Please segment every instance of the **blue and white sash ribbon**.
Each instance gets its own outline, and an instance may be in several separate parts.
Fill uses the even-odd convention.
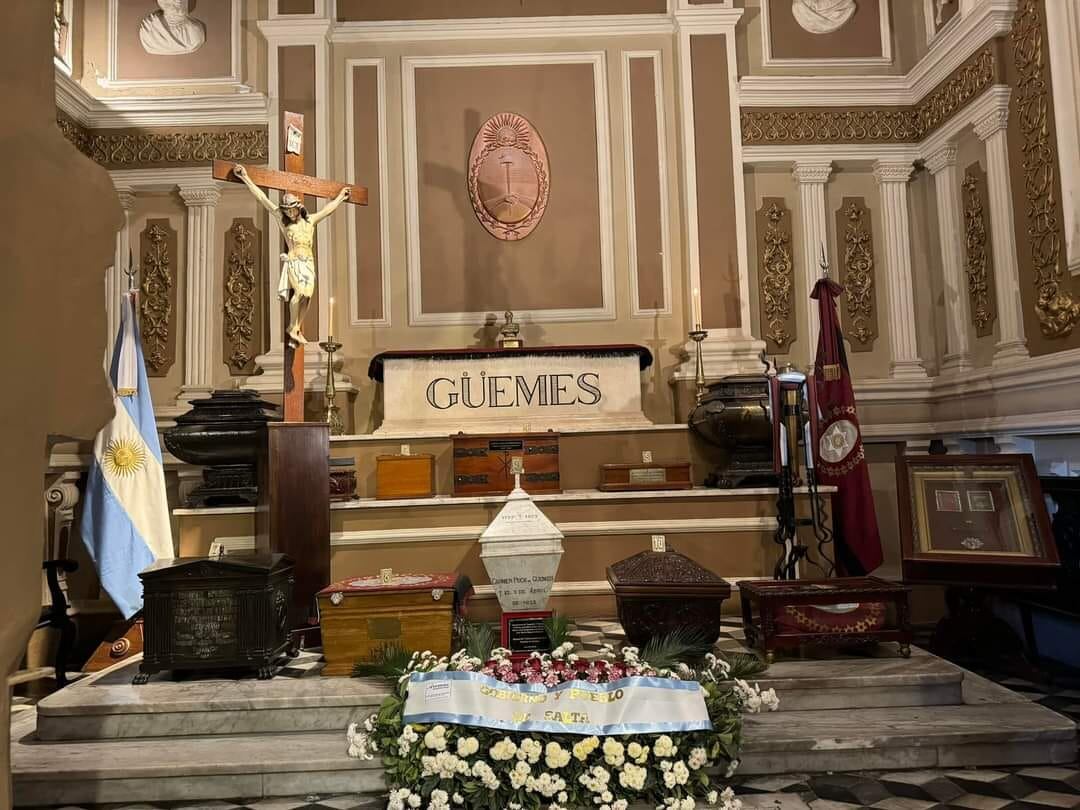
[[[702,691],[698,682],[638,676],[597,684],[577,680],[549,687],[539,684],[508,684],[481,673],[452,671],[444,672],[412,673],[403,714],[405,723],[446,723],[508,730],[585,735],[620,735],[681,732],[712,729]]]

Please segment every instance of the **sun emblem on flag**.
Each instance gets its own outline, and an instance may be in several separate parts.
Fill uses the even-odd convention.
[[[145,461],[145,451],[142,445],[130,439],[122,438],[110,441],[105,450],[103,458],[103,464],[110,473],[119,476],[131,476],[143,468]]]

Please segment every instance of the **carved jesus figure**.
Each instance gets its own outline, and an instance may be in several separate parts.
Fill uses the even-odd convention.
[[[335,211],[349,196],[349,187],[345,187],[319,211],[309,215],[299,197],[289,192],[283,193],[280,206],[273,203],[251,179],[242,165],[235,164],[232,172],[241,179],[264,208],[277,216],[277,222],[287,244],[288,252],[281,254],[282,268],[277,290],[280,297],[289,304],[290,321],[286,331],[291,341],[296,345],[307,343],[302,331],[302,324],[314,292],[316,272],[313,248],[316,225]]]

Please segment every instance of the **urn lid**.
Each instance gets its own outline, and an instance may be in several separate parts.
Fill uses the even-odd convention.
[[[232,574],[247,575],[263,575],[292,567],[293,561],[283,553],[256,552],[248,554],[233,554],[217,557],[187,557],[157,560],[138,574],[144,580],[162,578],[187,578],[220,577]]]
[[[670,549],[665,551],[646,550],[611,565],[607,570],[607,578],[617,594],[633,593],[708,595],[721,595],[725,598],[730,595],[730,584],[721,577],[683,554]]]
[[[332,584],[318,592],[317,596],[329,596],[336,593],[351,594],[368,594],[431,590],[454,592],[459,599],[471,593],[472,585],[469,577],[456,573],[402,573],[394,572],[386,579],[379,575],[349,578]]]
[[[528,493],[522,489],[519,478],[501,510],[481,534],[479,539],[482,546],[486,544],[513,541],[550,541],[561,544],[564,535],[558,528],[539,508]]]
[[[213,390],[211,397],[192,401],[192,410],[177,417],[177,424],[192,424],[226,422],[260,422],[279,421],[281,417],[278,406],[271,402],[261,399],[255,391],[240,389]]]

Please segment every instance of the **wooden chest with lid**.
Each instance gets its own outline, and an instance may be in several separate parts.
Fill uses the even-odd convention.
[[[511,470],[514,458],[521,458],[523,462],[522,488],[529,493],[561,493],[559,462],[559,435],[553,432],[494,435],[474,435],[458,434],[453,437],[453,467],[454,495],[508,494],[514,487],[514,476]]]
[[[376,459],[376,499],[421,498],[432,497],[435,493],[435,457],[431,454],[418,454],[414,455],[379,455]]]
[[[385,576],[371,576],[347,579],[329,586],[317,594],[325,663],[322,675],[351,675],[356,663],[376,660],[383,649],[399,646],[409,651],[429,650],[439,656],[451,654],[454,617],[464,612],[472,587],[468,578],[455,573],[423,574],[402,573]]]

